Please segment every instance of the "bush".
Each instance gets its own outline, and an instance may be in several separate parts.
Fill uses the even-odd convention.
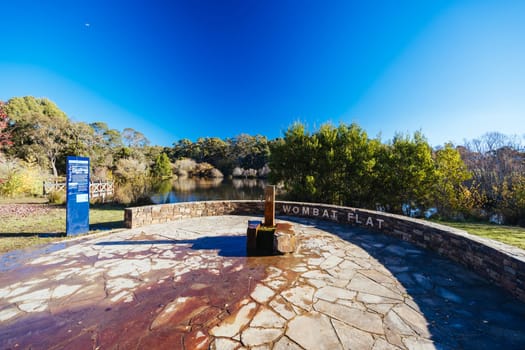
[[[116,185],[115,188],[114,199],[117,203],[128,204],[147,203],[147,196],[151,189],[151,180],[148,175],[147,168],[147,164],[136,159],[132,158],[122,158],[117,162],[114,173]]]
[[[244,177],[249,178],[256,178],[257,176],[257,171],[254,169],[250,169],[252,168],[244,170],[243,175]]]
[[[27,195],[28,196],[38,196],[43,194],[42,184],[44,179],[41,169],[37,166],[33,164],[24,162],[18,162],[4,162],[0,170],[2,176],[5,180],[0,185],[0,195],[8,197],[14,197]]]
[[[116,164],[114,174],[116,178],[120,181],[127,181],[132,180],[137,177],[147,176],[147,168],[148,168],[147,164],[136,159],[132,158],[123,158],[118,160]]]
[[[64,191],[51,191],[47,196],[49,203],[54,204],[62,205],[66,203],[66,192]]]
[[[137,177],[133,180],[122,183],[115,187],[114,194],[114,201],[118,203],[125,204],[149,204],[150,202],[148,195],[151,190],[151,181],[144,177],[144,178]]]
[[[270,173],[270,169],[268,164],[265,164],[258,172],[258,176],[261,178],[266,178],[268,177]]]
[[[171,164],[168,157],[165,153],[161,153],[161,154],[157,156],[153,165],[152,170],[152,175],[155,177],[159,178],[170,177],[173,175],[172,168]]]
[[[177,175],[181,177],[183,177],[187,176],[193,172],[196,167],[197,163],[193,160],[188,158],[183,158],[176,161],[173,167],[173,172]]]
[[[209,173],[208,177],[211,178],[223,178],[224,176],[221,171],[215,168],[213,168]]]
[[[202,163],[198,163],[195,168],[192,174],[191,175],[195,177],[210,177],[211,172],[214,168],[211,164],[204,162]]]
[[[240,167],[236,167],[233,169],[232,176],[235,177],[242,177],[243,175],[243,169],[240,168]]]

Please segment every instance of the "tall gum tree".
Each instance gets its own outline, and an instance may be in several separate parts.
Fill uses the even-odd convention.
[[[30,96],[24,97],[17,97],[10,99],[6,105],[6,111],[11,123],[9,129],[12,135],[13,147],[11,149],[17,157],[27,160],[31,160],[36,159],[41,165],[50,167],[55,177],[58,177],[57,164],[57,160],[62,154],[63,149],[67,146],[71,124],[65,113],[60,110],[54,103],[44,98],[37,98]]]

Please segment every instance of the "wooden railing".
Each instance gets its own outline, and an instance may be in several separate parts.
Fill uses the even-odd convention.
[[[90,198],[102,198],[102,202],[103,200],[104,202],[107,197],[113,197],[114,191],[114,184],[111,180],[107,182],[94,182],[90,183]]]
[[[113,197],[114,191],[114,183],[112,181],[108,181],[104,182],[90,182],[90,199],[101,198],[102,202],[109,198]],[[46,195],[54,191],[65,191],[66,187],[66,182],[48,181],[43,181],[43,194]]]

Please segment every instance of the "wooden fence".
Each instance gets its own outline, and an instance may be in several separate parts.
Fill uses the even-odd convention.
[[[100,198],[102,201],[106,201],[107,198],[112,198],[114,193],[114,184],[111,180],[106,182],[90,182],[90,199]],[[48,181],[43,181],[43,194],[46,195],[54,191],[65,191],[66,187],[66,182]]]

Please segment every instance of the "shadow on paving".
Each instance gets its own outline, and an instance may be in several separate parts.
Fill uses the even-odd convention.
[[[98,230],[102,231],[115,229],[124,228],[125,228],[123,220],[118,220],[114,221],[108,221],[89,225],[89,229],[92,231],[96,231]]]
[[[416,303],[427,320],[427,326],[437,349],[525,349],[525,303],[520,302],[508,293],[464,267],[429,250],[420,248],[415,245],[381,233],[372,232],[359,228],[327,222],[290,217],[283,217],[283,219],[315,227],[335,235],[346,241],[363,249],[390,271]]]
[[[33,237],[48,238],[56,238],[65,237],[67,233],[63,232],[49,233],[44,233],[31,232],[27,233],[0,233],[0,238],[15,238],[17,237],[22,238],[26,237],[27,238]]]
[[[192,250],[212,250],[217,251],[217,254],[222,257],[246,257],[246,236],[215,236],[209,237],[207,236],[191,240],[138,240],[116,241],[99,242],[95,245],[105,245],[109,246],[122,245],[137,245],[150,244],[154,245],[163,244],[170,244],[174,245],[181,244],[190,244]]]

